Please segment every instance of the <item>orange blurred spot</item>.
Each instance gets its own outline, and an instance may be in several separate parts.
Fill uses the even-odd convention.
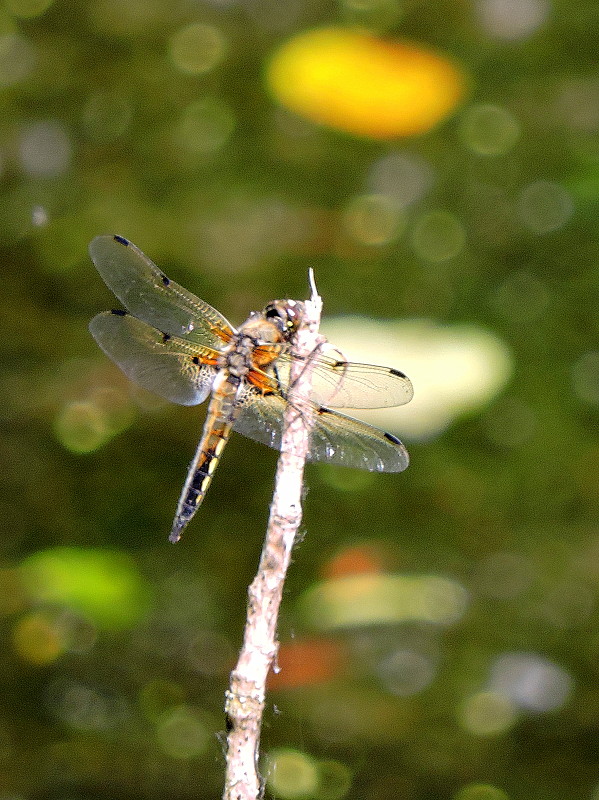
[[[278,653],[277,662],[280,672],[269,674],[269,689],[285,689],[318,684],[334,678],[338,674],[344,660],[344,651],[340,643],[327,639],[309,639],[311,640],[295,641],[281,645]]]
[[[356,135],[377,139],[386,139],[425,133],[455,109],[465,94],[467,78],[458,67],[445,57],[414,43],[386,41],[360,31],[333,27],[313,30],[299,35],[284,44],[273,56],[267,68],[266,80],[275,98],[291,110],[313,121]]]
[[[50,619],[41,613],[32,612],[17,623],[13,631],[13,645],[15,650],[22,659],[34,665],[41,666],[53,662],[60,656],[64,649],[64,644],[62,636]]]
[[[350,575],[374,573],[381,573],[385,570],[384,556],[380,549],[373,545],[359,545],[343,549],[325,564],[323,571],[323,578],[335,578]]]

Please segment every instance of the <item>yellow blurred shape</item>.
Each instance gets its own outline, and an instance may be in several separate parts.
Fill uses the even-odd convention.
[[[352,575],[326,581],[312,587],[303,595],[302,602],[303,611],[310,624],[324,630],[329,630],[350,626],[418,621],[441,625],[454,624],[465,612],[468,598],[465,590],[459,583],[437,576],[413,576],[373,574]]]
[[[501,734],[512,728],[517,719],[517,712],[511,700],[501,693],[489,691],[477,693],[466,699],[459,711],[460,721],[463,728],[477,736],[492,736]]]
[[[466,78],[457,66],[445,57],[417,44],[404,41],[388,41],[358,30],[338,27],[327,27],[302,33],[283,44],[272,57],[267,69],[266,80],[273,95],[282,105],[311,120],[348,133],[375,139],[387,139],[427,132],[455,109],[465,94]]]
[[[13,643],[15,651],[25,661],[39,666],[51,663],[63,652],[64,644],[62,635],[47,615],[35,611],[20,619],[13,631]]]
[[[295,800],[301,798],[309,798],[313,797],[318,786],[319,778],[317,767],[313,759],[305,753],[289,748],[281,748],[270,752],[267,759],[268,765],[266,771],[268,785],[273,794],[285,800]]]
[[[55,438],[69,451],[82,454],[91,452],[97,449],[118,433],[128,427],[133,421],[134,411],[126,394],[120,390],[108,388],[98,388],[88,399],[68,403],[60,410],[54,422]]]

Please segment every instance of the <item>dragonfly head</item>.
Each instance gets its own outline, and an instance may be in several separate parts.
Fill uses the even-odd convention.
[[[294,334],[297,330],[303,313],[304,307],[302,302],[286,299],[288,300],[274,300],[267,304],[262,313],[263,317],[276,325],[285,339],[287,339]]]

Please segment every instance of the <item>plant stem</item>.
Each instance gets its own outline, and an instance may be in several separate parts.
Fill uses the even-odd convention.
[[[301,403],[301,413],[294,405],[293,399],[308,400],[311,394],[311,355],[320,343],[318,332],[322,302],[317,293],[311,272],[312,297],[305,304],[300,326],[291,344],[292,363],[290,379],[289,403],[285,413],[280,457],[278,462],[274,494],[267,531],[257,574],[249,588],[247,615],[242,647],[237,664],[232,673],[230,687],[226,695],[225,711],[230,728],[227,739],[226,774],[223,800],[256,800],[263,794],[263,783],[258,771],[260,735],[264,707],[267,675],[277,655],[278,643],[276,636],[279,608],[292,550],[302,517],[302,494],[304,465],[309,450],[310,432],[313,421],[304,409],[310,408],[308,403]]]

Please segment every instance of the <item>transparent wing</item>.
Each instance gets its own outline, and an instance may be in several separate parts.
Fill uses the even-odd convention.
[[[138,248],[123,237],[104,234],[93,239],[89,246],[90,255],[96,268],[107,285],[132,314],[163,332],[203,345],[217,348],[229,340],[233,332],[232,326],[218,311],[164,275],[153,262],[142,253]]]
[[[216,372],[214,364],[219,354],[215,350],[174,337],[168,336],[125,312],[103,312],[92,319],[89,326],[90,331],[105,354],[116,363],[129,378],[141,386],[173,402],[183,405],[195,405],[204,401],[210,392]]]
[[[312,399],[318,404],[323,404],[337,408],[378,408],[399,406],[409,402],[413,396],[413,388],[409,379],[401,372],[390,367],[348,362],[341,359],[320,354],[314,354]],[[276,363],[275,372],[285,395],[289,386],[290,358],[289,353],[282,353]]]
[[[388,472],[401,472],[409,465],[409,456],[401,442],[394,436],[367,424],[322,406],[316,407],[316,422],[311,437],[309,461],[320,461],[369,471]],[[280,449],[283,416],[287,401],[279,394],[263,395],[248,386],[240,407],[240,414],[234,426],[235,430],[252,439],[275,449]]]

